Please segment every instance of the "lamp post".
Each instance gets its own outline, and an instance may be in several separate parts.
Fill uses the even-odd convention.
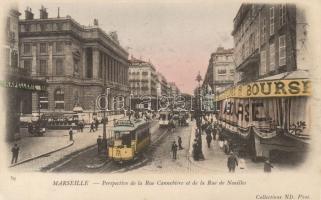
[[[202,78],[199,72],[196,78],[196,80],[198,83],[198,100],[196,106],[197,104],[196,113],[196,121],[197,125],[198,133],[196,136],[196,140],[198,145],[197,144],[197,148],[195,152],[197,152],[197,155],[193,158],[196,158],[196,160],[203,159],[204,159],[204,156],[202,152],[202,141],[201,130],[202,118],[202,114],[201,93],[201,84]]]

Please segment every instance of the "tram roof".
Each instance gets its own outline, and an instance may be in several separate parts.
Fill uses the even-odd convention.
[[[137,119],[133,120],[118,120],[115,125],[112,129],[114,131],[131,131],[136,129],[143,125],[147,124],[149,123],[145,120],[141,119]]]

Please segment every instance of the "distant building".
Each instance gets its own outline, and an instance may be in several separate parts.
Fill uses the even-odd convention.
[[[63,17],[58,16],[53,18],[48,18],[48,12],[43,6],[40,10],[40,19],[35,19],[31,9],[25,9],[25,19],[19,21],[19,30],[21,54],[20,55],[20,65],[31,72],[32,77],[38,79],[47,79],[48,85],[47,92],[40,95],[33,94],[33,111],[37,110],[39,103],[42,112],[70,112],[77,106],[82,108],[86,111],[95,111],[97,107],[96,102],[97,96],[104,92],[105,88],[110,88],[109,93],[109,108],[113,110],[114,104],[112,100],[118,95],[128,96],[129,92],[128,87],[128,53],[120,46],[116,32],[106,33],[98,26],[98,20],[94,19],[94,26],[82,26],[69,16]]]
[[[131,93],[135,96],[155,96],[156,98],[157,92],[157,82],[158,82],[156,69],[155,68],[152,63],[134,58],[133,56],[129,62],[129,74],[128,72],[129,80],[129,84]]]
[[[218,47],[216,51],[215,52],[211,54],[211,56],[205,77],[203,83],[203,88],[206,90],[212,90],[212,93],[215,93],[215,91],[221,91],[233,85],[234,83],[235,68],[235,64],[233,58],[233,49],[225,49],[222,47]]]
[[[132,107],[137,108],[154,109],[156,105],[157,88],[158,80],[156,69],[152,63],[138,59],[137,59],[132,56],[129,62],[129,73],[128,71],[129,83],[130,93],[132,96]],[[141,102],[143,97],[147,97],[151,99],[150,103],[145,103],[147,104],[141,105],[140,102]]]
[[[32,108],[31,104],[32,94],[36,94],[45,90],[46,88],[46,83],[45,79],[37,80],[31,78],[30,70],[28,68],[24,68],[19,65],[19,34],[18,32],[19,28],[18,23],[20,14],[17,9],[13,8],[8,11],[6,20],[5,35],[5,42],[1,49],[5,51],[5,63],[4,67],[1,67],[1,72],[3,76],[4,80],[1,80],[2,84],[0,85],[6,88],[5,93],[6,94],[4,98],[6,103],[6,129],[7,135],[6,139],[11,141],[20,137],[20,123],[19,123],[21,114],[32,114]]]
[[[248,82],[269,76],[301,69],[307,69],[307,65],[301,62],[309,61],[309,59],[304,59],[307,55],[305,52],[307,22],[302,12],[295,5],[289,4],[242,4],[234,20],[234,28],[232,34],[234,38],[234,55],[236,66],[236,82]]]
[[[172,97],[180,95],[181,93],[175,82],[169,82],[169,89],[170,87],[169,91],[170,90],[169,96],[174,96]]]

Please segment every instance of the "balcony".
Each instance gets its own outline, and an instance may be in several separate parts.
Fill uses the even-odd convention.
[[[30,76],[31,74],[31,73],[28,69],[17,67],[7,67],[6,70],[7,73],[11,75],[20,76]]]
[[[237,66],[236,70],[242,72],[247,71],[252,67],[258,67],[259,65],[260,59],[260,55],[258,51],[254,51],[251,55],[246,58],[239,66]]]

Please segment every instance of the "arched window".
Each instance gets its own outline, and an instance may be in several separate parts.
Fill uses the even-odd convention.
[[[56,89],[54,93],[55,109],[64,109],[64,92],[61,88],[57,88],[59,89]]]

